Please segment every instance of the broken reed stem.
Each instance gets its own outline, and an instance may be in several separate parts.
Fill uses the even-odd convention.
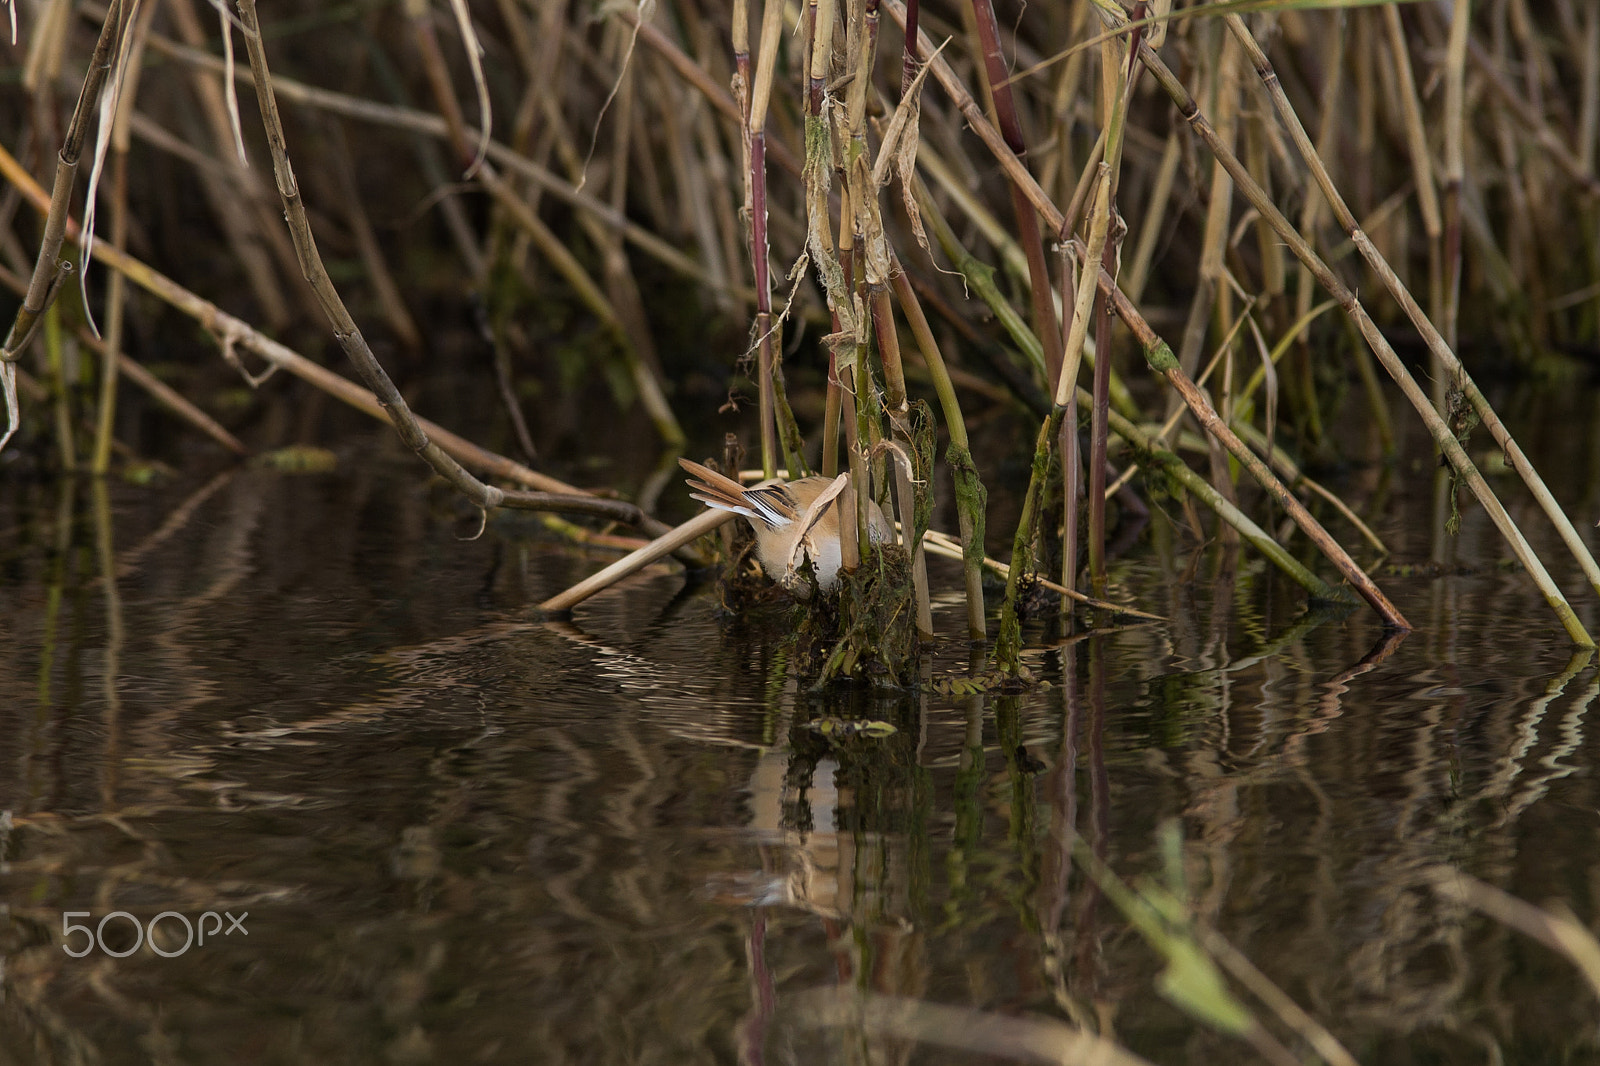
[[[539,604],[540,611],[555,613],[569,611],[579,603],[648,565],[686,546],[699,537],[716,529],[734,517],[729,511],[706,510],[679,526],[666,531],[649,544],[627,555],[561,593]]]
[[[58,257],[66,231],[77,166],[87,130],[89,114],[96,104],[112,64],[113,45],[123,17],[123,0],[111,0],[85,74],[85,78],[59,154],[40,248],[26,294],[0,351],[0,360],[14,363],[36,329],[40,319],[58,293],[64,270],[70,272],[70,265],[59,263]]]
[[[919,0],[906,0],[906,12],[902,68],[901,95],[905,96],[921,69],[918,26],[919,18]]]

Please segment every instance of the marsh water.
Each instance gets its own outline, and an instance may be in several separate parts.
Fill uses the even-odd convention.
[[[1565,636],[1480,511],[1466,504],[1459,536],[1439,538],[1434,455],[1400,417],[1405,438],[1398,461],[1353,464],[1329,481],[1386,539],[1391,555],[1357,551],[1418,631],[1388,640],[1370,611],[1318,612],[1256,557],[1194,542],[1166,509],[1114,564],[1110,596],[1165,616],[1160,624],[1030,622],[1028,664],[1046,684],[1016,695],[854,690],[809,694],[789,675],[782,612],[726,617],[712,588],[662,564],[552,622],[532,607],[615,556],[566,544],[528,517],[492,522],[484,534],[377,429],[354,439],[331,474],[198,464],[155,486],[0,479],[0,1062],[956,1063],[1042,1061],[1062,1023],[1087,1022],[1157,1064],[1250,1061],[1251,1048],[1194,1020],[1158,992],[1163,957],[1084,871],[1087,851],[1129,882],[1164,883],[1180,868],[1188,913],[1215,930],[1369,1064],[1597,1062],[1597,1002],[1563,957],[1435,890],[1440,866],[1600,924],[1597,668]],[[1584,388],[1501,397],[1508,420],[1588,538],[1600,514],[1600,397]],[[923,664],[930,683],[968,672],[956,570],[935,563],[937,641]],[[1600,607],[1523,492],[1502,475],[1495,483],[1593,632]],[[1241,990],[1240,999],[1292,1046],[1276,1015]],[[691,513],[672,480],[662,498],[667,517]]]

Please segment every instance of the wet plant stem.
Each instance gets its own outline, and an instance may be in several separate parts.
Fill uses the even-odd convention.
[[[1008,675],[1020,675],[1022,639],[1017,603],[1020,579],[1034,572],[1033,547],[1043,489],[1047,480],[1052,444],[1060,429],[1067,408],[1057,403],[1042,423],[1036,438],[1028,484],[1013,541],[993,660],[996,669]]]
[[[872,287],[870,294],[874,329],[885,382],[885,407],[895,440],[904,446],[909,461],[915,464],[918,460],[913,437],[898,335],[893,312],[893,302],[888,285],[879,284]],[[924,636],[932,636],[932,620],[926,568],[926,559],[917,530],[915,500],[911,474],[900,463],[891,461],[895,487],[895,493],[905,546],[911,557],[913,583],[917,601],[917,627]],[[925,483],[931,472],[919,466],[914,472],[916,479]]]
[[[51,392],[54,402],[55,426],[62,471],[73,471],[78,465],[77,450],[73,429],[74,417],[72,409],[72,386],[68,379],[65,352],[66,337],[61,326],[61,313],[59,305],[52,304],[45,312],[45,345]]]
[[[958,525],[963,554],[968,636],[974,640],[986,639],[986,625],[982,584],[983,536],[985,521],[981,483],[972,464],[967,430],[956,391],[929,323],[907,275],[895,261],[891,282],[901,310],[922,353],[939,400],[950,439],[947,457],[957,484],[956,496]]]
[[[1104,303],[1095,299],[1098,267],[1107,244],[1112,214],[1113,177],[1111,162],[1098,163],[1095,191],[1090,203],[1088,242],[1082,253],[1065,352],[1065,360],[1055,389],[1055,409],[1067,409],[1077,384],[1080,362],[1090,322],[1095,322],[1099,332],[1102,323],[1101,316],[1095,313],[1097,302],[1103,314]],[[1089,549],[1091,573],[1099,573],[1098,584],[1104,585],[1104,466],[1105,441],[1100,439],[1101,470],[1097,478],[1091,470],[1089,509],[1090,518]],[[1097,403],[1090,409],[1092,433],[1106,434],[1109,410]],[[1095,383],[1100,383],[1099,367],[1110,363],[1104,357],[1106,349],[1097,347]],[[1064,535],[1076,539],[1076,520],[1065,531]],[[1070,429],[1075,439],[1077,419],[1073,416]],[[1103,596],[1103,588],[1096,588],[1095,596]],[[1097,398],[1106,394],[1097,390],[1094,394]]]
[[[1090,240],[1084,258],[1085,287],[1092,290],[1098,270],[1116,271],[1118,238],[1111,237],[1111,221],[1116,215],[1115,204],[1127,103],[1133,80],[1122,74],[1126,69],[1116,41],[1107,39],[1101,46],[1102,87],[1108,113],[1105,125],[1106,145],[1100,172],[1100,191],[1090,223]],[[1091,588],[1097,597],[1105,594],[1106,481],[1110,371],[1110,313],[1104,301],[1096,301],[1093,307],[1096,358],[1093,381],[1095,403],[1091,413],[1088,492],[1089,518],[1088,552]],[[1136,6],[1136,16],[1142,12],[1143,4]]]

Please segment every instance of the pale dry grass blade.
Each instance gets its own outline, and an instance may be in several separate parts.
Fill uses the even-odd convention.
[[[473,27],[465,0],[449,0],[468,61],[472,78],[479,102],[480,124],[477,150],[472,163],[463,176],[469,180],[476,175],[486,158],[492,130],[492,107],[487,83],[482,64],[483,48]]]
[[[80,243],[80,295],[87,324],[96,340],[101,338],[89,301],[89,269],[93,254],[99,183],[109,149],[123,85],[128,76],[128,61],[135,35],[133,31],[142,0],[131,0],[131,4],[122,9],[120,36],[114,63],[100,97],[96,138],[90,174],[86,188],[82,239]]]

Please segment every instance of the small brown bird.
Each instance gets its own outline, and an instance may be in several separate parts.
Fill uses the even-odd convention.
[[[798,571],[803,558],[811,558],[819,588],[826,593],[836,587],[841,558],[839,509],[830,502],[845,485],[824,476],[810,476],[794,481],[750,489],[700,464],[680,458],[680,465],[698,480],[688,480],[692,497],[712,508],[744,516],[755,532],[757,555],[767,576],[803,598],[807,591]],[[868,501],[869,535],[873,544],[893,541],[893,528],[875,501]]]

